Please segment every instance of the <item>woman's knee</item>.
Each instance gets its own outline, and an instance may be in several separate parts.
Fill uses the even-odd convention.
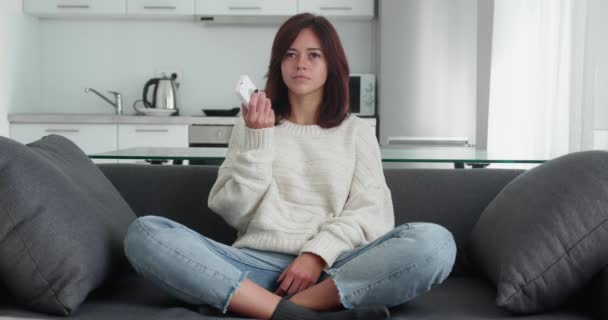
[[[426,223],[423,227],[425,231],[422,237],[427,244],[426,247],[432,250],[430,254],[430,263],[438,276],[442,279],[439,280],[442,281],[448,276],[452,269],[456,258],[456,246],[454,238],[451,232],[444,227],[440,225],[432,223]]]
[[[143,216],[135,219],[130,225],[125,236],[124,243],[124,251],[128,258],[136,254],[146,254],[147,248],[153,244],[149,240],[158,232],[168,228],[173,228],[175,223],[167,218],[156,216]]]
[[[127,232],[127,236],[135,236],[142,235],[146,236],[169,229],[173,229],[179,226],[179,224],[169,219],[163,217],[150,215],[136,218],[130,225]]]
[[[432,223],[412,223],[400,226],[397,237],[402,238],[409,238],[408,241],[415,241],[417,247],[428,262],[435,270],[446,274],[450,272],[454,263],[456,255],[456,245],[452,233],[444,227],[438,224]]]
[[[395,233],[394,237],[401,238],[413,238],[424,245],[428,244],[432,246],[432,244],[453,242],[454,241],[452,233],[444,227],[438,224],[422,222],[416,222],[400,225],[394,229]]]
[[[159,230],[170,229],[174,228],[179,225],[179,224],[167,218],[159,216],[150,215],[146,216],[139,217],[133,221],[131,225],[138,225],[146,229],[150,232]]]

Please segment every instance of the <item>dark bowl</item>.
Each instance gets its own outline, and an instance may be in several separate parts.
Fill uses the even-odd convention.
[[[202,109],[202,112],[207,116],[235,116],[239,113],[240,109],[241,108],[235,107],[237,108],[227,109]]]

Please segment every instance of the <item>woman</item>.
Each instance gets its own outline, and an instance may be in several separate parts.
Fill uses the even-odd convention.
[[[455,257],[455,244],[449,231],[437,225],[428,223],[409,223],[395,228],[391,195],[384,178],[378,143],[370,126],[348,112],[348,89],[349,69],[342,45],[335,29],[324,17],[299,13],[281,26],[274,40],[265,90],[253,94],[248,106],[242,106],[242,119],[235,125],[227,154],[208,199],[208,206],[239,232],[233,247],[220,244],[165,218],[150,216],[138,218],[131,226],[125,241],[126,255],[136,270],[177,297],[193,304],[208,304],[220,310],[263,319],[384,319],[389,317],[387,308],[404,302],[428,290],[445,279],[451,270]]]

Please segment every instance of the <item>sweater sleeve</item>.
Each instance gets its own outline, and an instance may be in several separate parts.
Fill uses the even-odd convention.
[[[391,195],[385,181],[379,146],[374,133],[368,126],[360,127],[356,139],[356,160],[354,174],[351,184],[348,198],[342,212],[336,216],[326,220],[319,233],[305,244],[299,253],[310,252],[319,255],[327,264],[326,269],[330,269],[337,257],[342,253],[373,241],[394,228],[394,215]]]
[[[230,225],[240,233],[244,232],[263,197],[272,181],[272,165],[274,157],[274,149],[273,144],[274,128],[252,129],[245,126],[243,118],[239,118],[232,132],[225,160],[219,168],[217,180],[213,186],[208,197],[208,207],[218,214]]]

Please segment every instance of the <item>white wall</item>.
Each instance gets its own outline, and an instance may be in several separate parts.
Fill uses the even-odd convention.
[[[39,59],[37,21],[22,14],[22,0],[1,0],[0,5],[0,136],[8,136],[8,130],[7,113],[13,110],[19,109],[38,104],[39,98]]]
[[[592,56],[591,58],[592,62],[590,68],[593,94],[594,116],[595,120],[594,127],[597,130],[608,130],[608,42],[606,36],[606,30],[608,30],[608,20],[605,19],[608,12],[608,1],[602,0],[591,0],[589,5],[590,11],[589,41],[588,45],[591,49]]]
[[[41,97],[42,104],[30,104],[10,111],[29,112],[113,113],[111,106],[93,94],[83,92],[85,87],[92,87],[100,91],[114,90],[122,93],[124,113],[134,113],[132,106],[134,101],[141,98],[144,84],[158,69],[177,69],[182,75],[178,92],[178,106],[182,114],[202,115],[201,108],[228,109],[240,105],[232,90],[240,74],[249,74],[258,87],[263,87],[273,39],[279,24],[253,25],[223,24],[205,24],[193,21],[143,21],[105,20],[89,21],[44,19],[40,21]],[[375,72],[375,21],[340,21],[335,23],[344,43],[353,72]]]
[[[608,14],[608,3],[604,0],[590,0],[589,5],[589,17],[587,47],[590,51],[590,60],[586,65],[585,71],[587,72],[586,79],[589,84],[587,89],[589,96],[585,102],[591,106],[592,112],[589,120],[594,130],[591,137],[594,149],[599,149],[608,150],[608,44],[605,31],[608,27],[608,23],[605,19],[606,14]]]

